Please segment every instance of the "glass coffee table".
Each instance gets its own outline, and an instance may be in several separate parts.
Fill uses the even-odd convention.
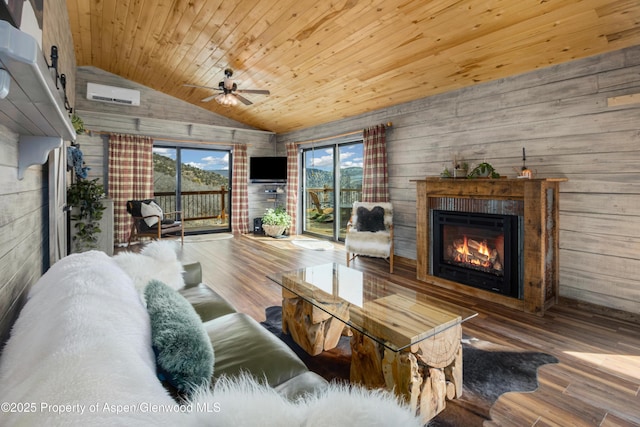
[[[410,290],[369,273],[363,272],[335,263],[330,263],[267,276],[282,287],[282,327],[308,354],[315,355],[335,347],[343,333],[350,333],[352,354],[350,381],[372,387],[385,387],[404,397],[414,410],[418,411],[425,422],[445,408],[446,401],[460,396],[462,392],[462,369],[461,324],[478,313],[444,301],[422,292]]]

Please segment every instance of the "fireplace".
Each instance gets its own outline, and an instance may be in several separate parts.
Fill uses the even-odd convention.
[[[515,298],[522,297],[521,263],[522,257],[522,241],[521,222],[517,215],[507,215],[467,212],[459,212],[440,210],[432,210],[432,271],[434,276]]]
[[[435,176],[416,181],[416,278],[430,286],[442,287],[464,296],[472,296],[521,311],[542,315],[558,299],[559,275],[559,186],[566,178],[506,179],[442,179]],[[511,268],[508,276],[511,284],[518,275],[518,289],[517,297],[464,284],[457,281],[436,276],[434,270],[433,240],[437,230],[433,223],[433,212],[437,210],[452,212],[472,213],[491,218],[495,215],[517,216],[518,224],[514,231],[513,219],[504,219],[507,223],[511,222],[510,239],[505,235],[504,245],[516,246],[519,255],[512,255],[511,262],[501,262]],[[470,238],[474,240],[491,240],[493,236],[481,237],[467,236],[467,246]],[[452,264],[446,262],[443,267],[448,270],[456,270]],[[485,279],[491,273],[480,271]],[[514,232],[518,239],[517,243],[513,243]],[[521,260],[516,266],[514,258]],[[469,227],[465,223],[457,227]]]

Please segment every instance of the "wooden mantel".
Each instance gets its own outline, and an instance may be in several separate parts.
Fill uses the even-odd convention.
[[[417,279],[434,285],[451,289],[466,295],[471,295],[523,311],[543,315],[545,310],[558,300],[559,273],[559,211],[558,207],[559,183],[568,180],[563,178],[529,179],[455,179],[427,178],[417,181]],[[430,258],[429,247],[431,239],[429,199],[444,197],[497,200],[522,200],[524,204],[524,226],[523,293],[522,298],[512,298],[430,275]]]

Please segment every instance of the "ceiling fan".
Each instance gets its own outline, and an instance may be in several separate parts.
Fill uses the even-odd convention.
[[[219,91],[222,93],[209,96],[201,100],[203,102],[208,102],[214,99],[222,105],[229,106],[237,105],[238,100],[247,105],[252,105],[251,101],[240,95],[240,93],[245,93],[266,95],[270,95],[269,90],[249,89],[238,89],[237,84],[232,80],[233,70],[229,69],[224,70],[225,76],[224,80],[219,83],[218,87],[211,87],[189,84],[184,84],[184,86],[208,89]]]

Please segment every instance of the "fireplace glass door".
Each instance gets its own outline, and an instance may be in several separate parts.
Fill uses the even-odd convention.
[[[434,268],[433,275],[468,285],[518,298],[520,292],[519,267],[520,251],[518,217],[510,215],[499,215],[433,210],[434,232],[433,240]]]

